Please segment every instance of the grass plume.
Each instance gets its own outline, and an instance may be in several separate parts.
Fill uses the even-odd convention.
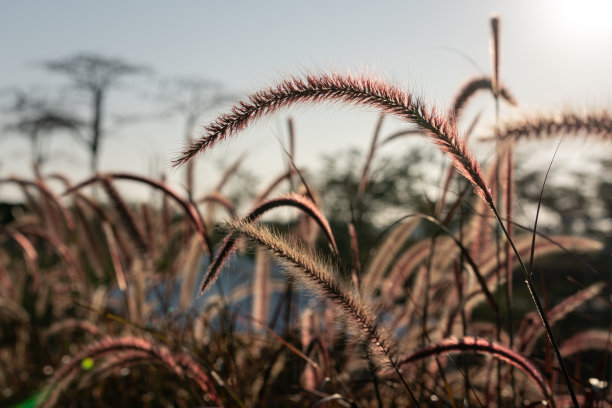
[[[291,77],[266,90],[254,93],[245,101],[240,102],[232,108],[230,113],[223,114],[205,128],[205,135],[191,143],[173,163],[177,166],[185,163],[200,153],[210,149],[213,145],[235,134],[257,119],[298,103],[311,102],[338,101],[378,109],[383,113],[409,121],[426,131],[431,140],[437,144],[441,150],[448,154],[457,170],[473,184],[476,194],[488,203],[492,204],[493,200],[488,190],[480,167],[469,150],[465,141],[459,135],[454,123],[439,115],[435,109],[428,108],[424,103],[399,88],[390,85],[385,82],[363,75],[344,75],[334,73],[321,75],[309,74],[305,78]]]
[[[507,123],[502,124],[497,139],[504,140],[511,140],[515,142],[531,139],[541,139],[555,137],[563,134],[572,135],[578,135],[583,134],[589,136],[595,137],[603,141],[612,141],[612,115],[606,110],[599,111],[591,111],[582,114],[574,111],[566,111],[558,114],[554,114],[531,116],[513,120]]]
[[[399,372],[393,358],[392,346],[389,341],[376,325],[374,318],[363,303],[335,277],[337,273],[332,266],[320,260],[318,256],[308,249],[289,239],[283,238],[260,225],[241,221],[230,221],[227,225],[232,231],[240,233],[254,240],[271,251],[288,266],[287,271],[294,279],[300,282],[314,294],[323,300],[330,300],[341,311],[341,315],[353,323],[349,326],[355,330],[355,334],[367,342],[372,352],[388,361],[395,370],[409,393],[415,405],[419,406],[413,393]]]

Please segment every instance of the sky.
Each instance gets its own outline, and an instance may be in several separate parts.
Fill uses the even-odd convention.
[[[127,78],[109,92],[107,108],[108,117],[140,115],[145,119],[112,129],[107,125],[108,137],[103,143],[100,168],[104,171],[130,171],[153,176],[165,172],[177,183],[181,173],[168,165],[184,145],[182,115],[165,116],[158,89],[160,81],[179,77],[202,78],[220,82],[228,92],[240,98],[292,74],[308,71],[371,72],[422,97],[428,104],[446,108],[460,85],[470,77],[490,73],[489,18],[496,13],[501,17],[501,79],[519,100],[519,108],[502,107],[501,119],[565,109],[609,108],[612,101],[612,25],[605,20],[612,14],[612,3],[604,0],[428,1],[263,1],[165,1],[147,0],[84,2],[79,0],[33,1],[0,1],[0,107],[7,108],[13,88],[37,94],[72,95],[67,78],[43,70],[42,63],[87,51],[150,67],[149,74]],[[263,180],[271,179],[285,167],[279,141],[287,140],[286,119],[293,116],[297,137],[296,164],[316,167],[322,154],[334,154],[352,147],[367,148],[378,113],[359,108],[324,105],[305,106],[272,115],[198,160],[197,186],[202,192],[216,183],[220,169],[245,153],[245,166]],[[45,170],[63,172],[76,182],[87,176],[87,152],[69,137],[59,137],[50,141],[57,157]],[[12,174],[31,175],[28,146],[24,139],[3,132],[0,141],[0,177]],[[489,96],[476,99],[472,113],[482,110],[488,120],[477,130],[483,136],[490,132],[494,104]],[[588,149],[574,142],[565,142],[560,155],[589,157]],[[202,126],[231,105],[227,103],[199,119]],[[544,156],[531,159],[537,161],[551,158],[555,145],[539,147]],[[386,134],[406,125],[389,119],[382,130]],[[77,113],[87,108],[82,96],[70,105]],[[11,116],[3,109],[0,114],[0,127],[10,123]],[[427,142],[405,142],[406,147],[429,148]],[[473,146],[479,155],[490,153],[490,146]],[[0,189],[0,195],[10,195],[10,190]],[[388,154],[404,148],[396,145]]]

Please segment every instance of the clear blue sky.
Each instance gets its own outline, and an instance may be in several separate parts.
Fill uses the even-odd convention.
[[[218,80],[240,96],[265,86],[277,79],[305,68],[316,70],[371,70],[413,91],[441,107],[447,107],[458,86],[470,76],[490,72],[489,51],[489,17],[496,12],[502,19],[502,79],[517,97],[522,107],[517,111],[504,110],[503,115],[515,115],[535,110],[544,112],[567,107],[582,108],[609,107],[612,100],[612,25],[607,20],[612,13],[611,1],[524,0],[520,1],[334,1],[164,1],[144,0],[89,2],[77,0],[25,1],[0,2],[0,91],[15,87],[30,89],[54,89],[69,82],[40,68],[40,62],[85,51],[118,57],[153,68],[157,77],[196,76]],[[367,147],[376,116],[373,112],[342,108],[304,107],[287,113],[295,117],[298,140],[297,163],[314,166],[320,154],[354,146]],[[182,125],[176,118],[135,124],[116,130],[102,146],[101,170],[126,170],[144,173],[167,168],[167,161],[182,147]],[[285,138],[285,114],[277,114],[199,161],[200,173],[212,174],[219,161],[227,162],[248,151],[246,166],[271,175],[283,166],[277,138]],[[126,114],[156,109],[151,100],[155,79],[146,77],[133,79],[109,94],[109,113]],[[0,140],[0,174],[29,173],[27,144],[19,138]],[[87,153],[68,139],[58,139],[56,148],[68,150],[76,160],[54,162],[48,168],[68,172],[76,182],[86,175]],[[491,108],[491,99],[484,98],[476,103],[478,108]],[[388,132],[400,125],[390,120],[385,128]],[[202,189],[214,182],[201,176]],[[458,53],[471,57],[475,66]],[[9,120],[3,112],[0,123]]]

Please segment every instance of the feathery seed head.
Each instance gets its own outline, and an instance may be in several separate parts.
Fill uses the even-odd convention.
[[[382,113],[392,115],[413,123],[427,132],[430,139],[436,143],[444,152],[448,154],[457,170],[473,184],[477,194],[492,206],[493,201],[488,190],[480,167],[468,149],[464,138],[459,137],[455,124],[437,113],[435,109],[426,107],[424,103],[402,90],[387,83],[364,75],[334,74],[308,74],[303,78],[293,76],[265,90],[259,91],[234,106],[229,113],[223,114],[205,128],[205,135],[191,144],[174,162],[175,167],[190,160],[198,154],[211,148],[215,143],[233,135],[261,117],[298,103],[311,102],[341,102],[378,109]]]

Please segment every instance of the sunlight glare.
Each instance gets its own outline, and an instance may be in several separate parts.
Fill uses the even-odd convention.
[[[612,14],[612,1],[606,0],[584,0],[580,1],[570,0],[558,0],[554,2],[554,12],[556,16],[555,20],[562,26],[559,32],[563,32],[573,39],[580,42],[594,40],[606,33],[610,32],[610,17]]]

